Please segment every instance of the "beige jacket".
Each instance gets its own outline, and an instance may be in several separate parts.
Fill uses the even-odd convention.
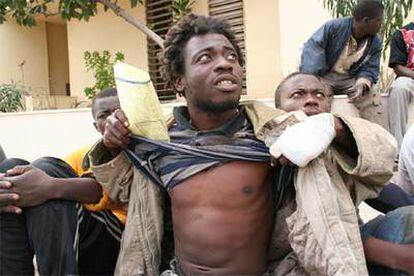
[[[355,207],[364,199],[376,197],[383,185],[391,178],[393,163],[396,153],[396,144],[392,136],[379,126],[360,119],[342,118],[353,134],[359,151],[358,160],[354,160],[332,146],[324,156],[313,161],[305,168],[299,169],[295,180],[296,200],[287,204],[284,208],[278,211],[272,239],[270,243],[270,261],[275,275],[299,275],[303,274],[320,275],[367,275],[366,267],[358,225]],[[124,203],[129,202],[127,221],[121,244],[116,271],[116,275],[158,275],[161,261],[161,244],[163,237],[163,194],[162,188],[153,183],[132,165],[123,152],[109,162],[105,157],[108,153],[102,143],[98,142],[91,151],[89,156],[93,173],[113,200]],[[258,102],[245,102],[246,114],[252,123],[257,137],[268,144],[280,135],[287,126],[300,120],[301,115],[296,113],[288,114],[268,107]]]

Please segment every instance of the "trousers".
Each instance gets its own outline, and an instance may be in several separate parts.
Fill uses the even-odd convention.
[[[112,275],[115,267],[120,245],[120,240],[123,226],[113,214],[108,210],[100,212],[91,212],[85,209],[77,202],[65,200],[50,200],[38,206],[23,208],[22,214],[0,214],[0,275],[34,275],[33,257],[35,256],[40,275]],[[52,177],[63,178],[71,178],[78,177],[71,167],[62,160],[50,157],[45,157],[32,162],[32,165],[42,170]],[[17,165],[29,165],[27,161],[20,159],[7,159],[0,163],[0,174]],[[120,231],[114,231],[115,227]]]

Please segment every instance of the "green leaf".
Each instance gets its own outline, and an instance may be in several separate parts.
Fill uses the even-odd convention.
[[[89,51],[84,52],[85,67],[87,68],[87,71],[92,71],[95,79],[95,83],[93,87],[88,87],[84,89],[84,93],[88,98],[92,98],[95,94],[104,89],[110,87],[115,87],[115,82],[113,72],[113,66],[115,62],[119,60],[122,61],[124,60],[124,54],[120,52],[115,52],[114,62],[111,61],[112,57],[111,53],[107,50],[103,50],[102,54],[97,51],[93,51],[92,53]]]

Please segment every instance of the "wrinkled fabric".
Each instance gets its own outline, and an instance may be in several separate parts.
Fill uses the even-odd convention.
[[[361,239],[358,229],[357,217],[354,205],[358,205],[362,200],[376,196],[384,184],[391,178],[394,157],[396,150],[395,141],[386,131],[377,125],[358,119],[341,118],[351,131],[358,146],[359,155],[357,160],[350,158],[345,152],[332,146],[322,159],[317,159],[298,172],[295,182],[296,198],[286,204],[278,211],[269,250],[269,260],[274,275],[333,275],[344,272],[348,275],[367,275]],[[161,259],[161,244],[163,237],[163,191],[135,168],[123,152],[111,160],[106,159],[107,154],[102,142],[98,142],[89,154],[92,168],[97,180],[108,193],[111,198],[119,202],[129,202],[128,217],[116,270],[116,275],[158,275]],[[256,102],[249,102],[244,104],[247,116],[253,125],[256,137],[268,145],[275,141],[285,128],[304,117],[303,113],[297,112],[289,114],[268,107]],[[383,156],[383,161],[378,162],[378,156]]]
[[[264,143],[256,138],[253,132],[253,128],[250,122],[247,118],[243,107],[241,107],[238,113],[226,124],[216,129],[208,131],[199,131],[193,128],[189,122],[189,116],[187,110],[177,106],[174,110],[174,118],[176,118],[176,123],[169,129],[170,139],[169,143],[138,136],[131,136],[131,142],[127,150],[127,154],[132,163],[155,182],[163,187],[168,191],[194,175],[222,164],[237,160],[242,161],[261,162],[270,163],[270,158],[269,150]]]
[[[307,167],[299,169],[295,181],[296,199],[286,203],[285,207],[278,211],[275,230],[272,243],[277,248],[282,252],[271,251],[270,256],[276,263],[273,275],[367,275],[366,267],[355,207],[359,205],[364,199],[376,197],[386,181],[392,176],[393,159],[396,154],[396,143],[392,136],[378,125],[369,122],[358,118],[352,118],[340,117],[350,129],[357,144],[359,155],[355,161],[339,148],[331,146],[324,156],[312,161]]]

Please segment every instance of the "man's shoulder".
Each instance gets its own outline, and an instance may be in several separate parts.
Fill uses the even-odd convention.
[[[350,17],[346,17],[342,18],[338,18],[332,19],[328,21],[324,24],[327,27],[333,28],[331,29],[334,30],[338,28],[347,27],[351,25],[352,23],[352,18]]]
[[[244,101],[239,104],[245,108],[246,115],[252,124],[255,130],[255,132],[259,130],[265,123],[280,115],[284,114],[285,112],[281,110],[277,109],[270,105],[256,100],[247,100],[249,101]]]
[[[393,34],[393,39],[402,39],[403,41],[403,34],[406,33],[412,33],[414,30],[414,22],[412,22],[404,26],[399,29],[396,30]]]
[[[371,39],[373,39],[372,41],[374,48],[382,48],[382,41],[378,34],[377,34]]]
[[[267,104],[264,102],[257,100],[245,100],[240,102],[240,106],[242,106],[246,108],[244,109],[251,110],[256,110],[262,112],[266,112],[275,113],[276,111],[274,107]]]
[[[402,27],[401,30],[404,30],[409,31],[414,30],[414,22],[410,22],[410,23]]]

